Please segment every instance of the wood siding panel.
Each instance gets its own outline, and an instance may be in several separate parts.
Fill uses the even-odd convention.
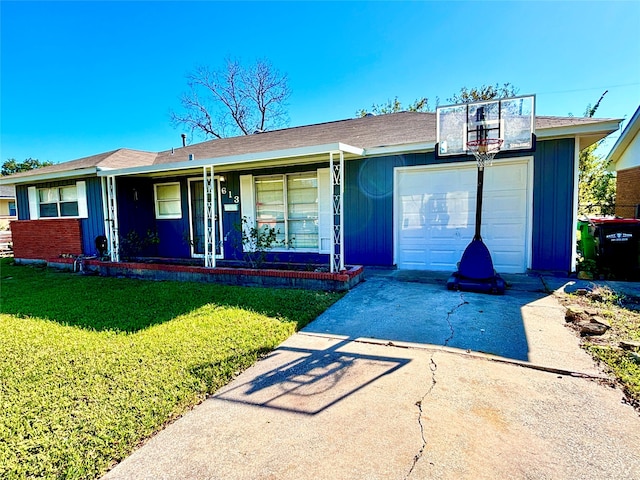
[[[432,154],[412,154],[370,158],[361,160],[346,161],[345,176],[345,197],[344,202],[345,214],[345,261],[350,264],[358,264],[374,266],[393,266],[393,226],[394,168],[402,166],[422,165],[436,162]]]
[[[574,144],[573,138],[552,141],[538,142],[534,163],[533,216],[532,266],[533,270],[569,272],[571,264],[573,218]]]
[[[81,220],[82,237],[83,242],[82,247],[84,255],[97,255],[95,243],[95,238],[100,235],[105,235],[105,230],[102,200],[102,192],[100,178],[86,178],[86,194],[88,214],[89,217]]]
[[[29,206],[28,189],[28,185],[16,185],[16,202],[18,213],[18,220],[29,220],[30,218]]]

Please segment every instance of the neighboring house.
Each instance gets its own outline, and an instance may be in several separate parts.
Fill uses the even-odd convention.
[[[139,256],[179,259],[201,258],[206,267],[242,258],[242,244],[238,228],[244,216],[250,225],[275,227],[290,248],[273,249],[278,261],[330,265],[333,271],[342,269],[344,264],[452,271],[474,233],[476,164],[470,156],[435,158],[436,114],[403,112],[284,129],[239,137],[219,139],[156,153],[120,150],[47,167],[1,179],[0,184],[16,185],[19,221],[13,223],[15,257],[19,259],[47,259],[63,254],[96,255],[95,237],[106,235],[114,262],[134,252]],[[578,151],[619,129],[619,119],[536,116],[537,147],[534,153],[500,153],[485,175],[483,238],[491,251],[498,272],[524,272],[528,269],[567,272],[575,269],[575,228],[577,216]],[[150,232],[160,243],[143,241]]]
[[[11,232],[9,229],[9,225],[11,221],[17,219],[16,201],[15,194],[15,188],[12,186],[0,186],[0,252],[4,252],[9,251],[12,243]]]
[[[640,138],[639,134],[640,128],[640,106],[638,108],[612,148],[606,159],[609,165],[609,169],[616,172],[616,203],[615,214],[620,217],[631,218],[640,218]]]
[[[15,186],[0,186],[0,220],[4,220],[9,221],[17,218],[16,201]]]

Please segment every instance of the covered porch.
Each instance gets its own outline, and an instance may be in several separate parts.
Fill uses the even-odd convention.
[[[339,143],[219,158],[199,159],[190,154],[188,161],[155,164],[150,166],[100,171],[103,208],[109,259],[113,262],[158,263],[207,268],[259,266],[252,260],[260,255],[260,268],[275,267],[282,269],[335,273],[345,272],[343,203],[345,187],[345,160],[362,157],[362,149]],[[271,243],[257,240],[256,233],[271,232]]]

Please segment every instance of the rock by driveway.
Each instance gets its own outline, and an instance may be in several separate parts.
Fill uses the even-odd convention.
[[[436,278],[424,283],[374,276],[324,313],[321,317],[196,408],[155,436],[104,477],[108,479],[366,479],[510,479],[640,479],[640,416],[622,401],[622,393],[598,379],[601,374],[586,353],[579,349],[577,337],[564,326],[564,311],[553,297],[519,283],[501,297],[445,291]],[[425,339],[440,339],[440,346],[424,343]],[[488,353],[474,353],[474,344]],[[516,346],[499,345],[501,333],[505,342]],[[388,307],[376,305],[374,296]]]

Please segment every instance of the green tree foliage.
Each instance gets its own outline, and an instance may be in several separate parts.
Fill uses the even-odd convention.
[[[595,152],[600,142],[591,145],[580,152],[579,161],[579,208],[578,213],[582,215],[613,215],[615,210],[616,187],[615,177],[613,173],[607,171],[604,158]]]
[[[495,98],[503,98],[515,96],[519,90],[508,82],[502,85],[496,84],[470,88],[463,87],[451,97],[447,99],[447,103],[455,104],[462,103],[466,103],[483,100],[489,100]],[[409,104],[405,109],[397,96],[392,100],[388,100],[384,103],[374,104],[368,109],[360,109],[356,111],[356,117],[363,117],[369,114],[379,115],[404,111],[417,112],[431,112],[435,109],[430,105],[428,97],[422,97]],[[440,101],[439,97],[436,97],[435,106],[439,105]]]
[[[434,111],[429,104],[428,98],[423,97],[414,101],[405,108],[404,109],[401,102],[397,96],[392,100],[388,100],[384,103],[376,104],[372,104],[371,109],[359,109],[356,113],[356,117],[363,117],[368,114],[381,115],[391,113],[396,113],[404,111],[417,112],[423,112]],[[439,103],[437,99],[436,104]]]
[[[516,96],[520,90],[508,82],[501,85],[497,84],[493,85],[483,85],[479,87],[475,87],[470,89],[466,87],[461,87],[460,91],[447,99],[447,103],[455,104],[468,103],[478,101],[489,100],[496,98],[506,98]]]
[[[2,165],[0,173],[0,176],[5,176],[10,175],[43,167],[53,165],[53,162],[47,161],[41,161],[37,159],[29,158],[26,159],[22,162],[18,162],[13,158],[6,160]]]
[[[597,154],[596,150],[601,142],[597,142],[581,151],[579,158],[579,208],[578,213],[582,215],[613,215],[615,210],[616,187],[615,176],[612,172],[608,172],[604,157]],[[601,102],[608,91],[605,91],[594,105],[587,105],[584,116],[590,118],[594,116]]]

